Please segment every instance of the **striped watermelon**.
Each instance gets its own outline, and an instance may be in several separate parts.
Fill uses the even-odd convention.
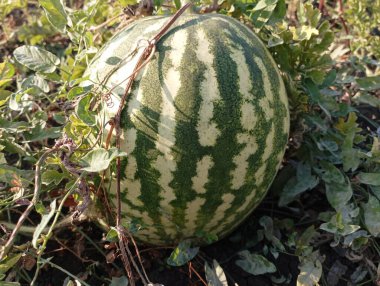
[[[223,237],[230,232],[249,215],[265,195],[281,163],[288,137],[289,127],[289,115],[286,91],[275,62],[261,41],[246,27],[234,19],[221,15],[210,14],[206,15],[182,15],[164,37],[159,41],[155,55],[139,74],[135,81],[122,117],[123,138],[122,149],[129,154],[123,163],[122,198],[122,213],[125,220],[139,221],[144,227],[135,234],[139,240],[153,244],[162,245],[173,244],[186,238],[195,238],[201,232]],[[136,46],[147,44],[144,40],[152,38],[169,19],[165,17],[150,17],[135,22],[113,37],[96,56],[87,71],[91,81],[97,83],[102,92],[112,89],[113,106],[105,107],[105,121],[116,113],[119,98],[123,95],[128,77],[143,49],[139,49],[136,56],[129,57]],[[115,65],[119,58],[123,60]]]

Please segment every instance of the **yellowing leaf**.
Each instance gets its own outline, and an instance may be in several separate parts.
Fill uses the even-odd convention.
[[[4,63],[0,63],[0,87],[3,86],[12,81],[12,78],[15,72],[14,68],[12,64],[7,62],[2,62]]]

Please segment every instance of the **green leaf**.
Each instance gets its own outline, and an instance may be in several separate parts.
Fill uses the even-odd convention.
[[[321,13],[320,13],[319,9],[314,9],[312,4],[310,3],[306,3],[302,6],[304,6],[306,19],[307,23],[313,27],[317,27],[318,24],[321,17]],[[303,2],[301,1],[300,1],[301,3]]]
[[[294,200],[298,195],[304,192],[317,186],[319,182],[318,177],[311,175],[311,169],[310,165],[306,164],[299,163],[297,166],[297,173],[296,177],[292,177],[286,184],[280,196],[279,206],[284,206],[288,204]]]
[[[76,99],[76,97],[83,95],[84,95],[90,92],[93,86],[94,85],[90,85],[85,87],[78,86],[74,87],[68,92],[67,97],[70,100]]]
[[[21,86],[22,89],[26,89],[34,87],[39,89],[40,90],[45,93],[48,93],[50,89],[47,81],[45,80],[41,77],[37,75],[33,75],[28,77],[22,81]]]
[[[19,260],[22,256],[22,253],[17,253],[19,254],[11,254],[7,256],[4,260],[0,261],[0,274],[4,274],[14,266]],[[0,280],[0,285],[4,285],[2,283]]]
[[[54,216],[56,208],[56,199],[54,199],[50,204],[50,212],[42,216],[41,222],[38,224],[33,235],[32,244],[35,249],[39,248],[38,247],[37,242],[40,236],[51,219]]]
[[[71,21],[68,16],[65,10],[65,8],[62,0],[38,0],[39,3],[43,8],[46,14],[48,20],[52,25],[54,27],[58,30],[62,32],[64,32],[67,24],[71,25]]]
[[[284,40],[279,36],[275,34],[272,34],[269,40],[268,41],[268,47],[270,48],[280,45],[284,43]]]
[[[296,10],[298,22],[302,24],[307,23],[306,11],[305,6],[302,1],[298,1],[297,10]]]
[[[343,243],[345,247],[350,247],[354,250],[358,250],[362,247],[368,243],[369,239],[371,236],[364,230],[359,230],[344,237],[344,241]]]
[[[40,125],[39,125],[32,129],[33,130],[29,133],[25,133],[25,142],[33,142],[40,141],[46,139],[52,139],[60,137],[61,135],[62,128],[60,127],[56,127],[44,128],[44,126]]]
[[[103,148],[99,148],[91,151],[87,154],[81,159],[82,163],[86,166],[85,167],[81,169],[88,172],[99,172],[107,169],[109,166],[112,160],[118,157],[127,156],[127,153],[123,152],[121,152],[116,148],[112,148],[108,150],[107,150]]]
[[[320,261],[318,260],[314,261],[310,260],[304,261],[300,266],[300,273],[297,278],[297,286],[310,286],[319,285],[318,282],[320,279],[322,275],[322,265]]]
[[[0,118],[0,130],[2,129],[8,132],[12,132],[11,133],[15,132],[19,132],[25,130],[29,127],[28,122],[23,121],[19,121],[13,122],[15,121],[9,121],[2,118]]]
[[[108,286],[127,286],[129,285],[129,281],[127,277],[126,276],[123,276],[119,277],[112,277],[112,280],[110,285]]]
[[[278,0],[275,8],[271,15],[270,19],[267,21],[267,25],[275,26],[278,22],[281,22],[284,18],[286,14],[287,7],[286,6],[285,0]]]
[[[376,186],[380,186],[380,173],[365,173],[361,172],[363,173],[359,173],[358,177],[360,182],[364,184]]]
[[[277,5],[278,0],[260,0],[257,4],[252,10],[251,12],[252,12],[250,16],[252,19],[253,24],[256,30],[257,31],[258,31],[268,22],[272,15]]]
[[[272,273],[276,272],[276,268],[274,264],[269,261],[264,257],[261,255],[251,253],[247,250],[245,250],[238,253],[239,255],[242,259],[236,261],[236,265],[237,265],[247,272],[254,275],[259,275],[267,273]]]
[[[315,229],[313,225],[311,225],[305,230],[303,232],[299,238],[296,242],[296,249],[295,253],[297,256],[301,256],[304,251],[310,248],[310,245],[313,238],[318,235],[318,233]]]
[[[117,230],[113,227],[111,227],[111,228],[108,232],[106,236],[105,240],[109,242],[117,242],[118,240],[118,234]]]
[[[306,76],[312,79],[312,80],[315,84],[319,85],[323,84],[326,74],[326,72],[324,70],[314,69],[306,73]]]
[[[304,85],[309,95],[313,102],[317,103],[320,107],[331,120],[331,113],[339,111],[339,106],[335,99],[331,97],[326,96],[322,94],[321,93],[318,87],[311,79],[307,78],[304,81]]]
[[[274,233],[274,227],[272,218],[268,216],[264,216],[259,219],[259,222],[262,227],[263,225],[264,230],[264,234],[266,239],[271,242],[276,249],[276,250],[285,251],[285,248],[281,242],[280,239],[277,238]]]
[[[192,248],[191,246],[191,242],[189,240],[185,240],[185,241],[180,242],[178,246],[174,249],[170,256],[167,260],[167,263],[172,266],[180,266],[184,265],[191,260],[198,254],[199,248],[200,247],[196,247]]]
[[[361,131],[356,122],[357,121],[357,117],[355,113],[351,112],[345,122],[343,118],[339,118],[339,120],[335,127],[338,130],[345,136],[342,146],[342,152],[343,168],[345,172],[350,170],[355,171],[358,167],[361,161],[360,159],[358,150],[353,148],[355,140],[357,137],[357,133]]]
[[[352,188],[350,182],[348,178],[346,178],[344,184],[332,183],[326,183],[326,195],[329,202],[337,211],[343,208],[346,203],[352,198],[353,193]]]
[[[32,70],[45,73],[53,73],[56,69],[60,62],[59,58],[50,52],[38,47],[34,46],[29,46],[26,45],[19,47],[14,50],[13,54],[15,58],[18,62]]]
[[[358,85],[361,89],[369,91],[376,90],[380,89],[380,76],[375,76],[371,77],[368,77],[355,79]]]
[[[20,90],[16,92],[11,94],[9,99],[8,106],[11,110],[17,111],[21,111],[23,108],[22,100],[21,100],[24,95],[24,92],[21,90]]]
[[[96,113],[89,110],[90,108],[90,104],[93,97],[91,94],[89,94],[81,99],[78,103],[76,107],[76,112],[78,116],[86,125],[90,126],[94,126],[96,123]]]
[[[377,238],[380,234],[380,222],[379,218],[380,210],[380,202],[375,196],[369,195],[369,198],[367,204],[363,207],[365,223],[369,232]]]
[[[68,178],[66,174],[58,172],[59,171],[53,170],[45,170],[47,171],[43,172],[41,177],[42,179],[42,183],[46,185],[48,185],[52,183],[57,186],[63,179]]]
[[[320,229],[330,233],[337,234],[344,236],[348,235],[355,232],[360,229],[360,225],[353,225],[343,220],[342,214],[339,211],[337,214],[333,216],[329,222],[321,224]]]
[[[209,286],[228,286],[227,279],[222,268],[216,260],[213,260],[213,265],[211,268],[207,262],[205,264],[205,274],[208,285]]]
[[[380,108],[380,98],[379,98],[372,94],[365,92],[359,92],[352,98],[355,103],[360,104],[368,104],[376,108]]]
[[[326,161],[322,161],[321,160],[320,165],[322,169],[317,172],[321,172],[321,177],[323,181],[328,184],[343,184],[345,181],[345,177],[342,172],[331,163]],[[319,169],[314,169],[317,170]]]

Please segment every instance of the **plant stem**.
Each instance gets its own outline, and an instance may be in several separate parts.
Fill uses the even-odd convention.
[[[61,202],[56,212],[53,222],[50,227],[48,232],[44,238],[43,243],[39,250],[38,251],[37,261],[35,274],[33,279],[31,283],[31,286],[33,286],[38,276],[40,268],[40,261],[42,261],[42,255],[45,249],[46,249],[47,243],[51,237],[53,233],[54,228],[57,223],[63,207],[66,200],[72,193],[75,189],[74,187],[76,186],[85,173],[82,173],[77,179],[76,183],[72,186],[70,190],[66,193]]]

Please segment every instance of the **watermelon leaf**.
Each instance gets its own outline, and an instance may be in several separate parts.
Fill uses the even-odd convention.
[[[370,195],[367,204],[365,204],[364,209],[363,207],[365,223],[369,232],[377,238],[380,234],[380,222],[379,218],[380,210],[380,201],[374,196]]]
[[[112,280],[110,286],[127,286],[129,285],[129,281],[127,277],[126,276],[122,276],[120,277],[112,277]]]
[[[268,260],[263,256],[258,254],[251,253],[247,250],[245,250],[238,253],[242,259],[236,261],[236,265],[237,265],[247,272],[254,275],[259,275],[267,273],[273,273],[277,271],[277,270],[274,264]]]
[[[76,107],[76,112],[78,116],[86,125],[90,126],[94,126],[96,123],[96,113],[89,110],[90,108],[90,104],[93,97],[91,94],[81,98]],[[75,88],[80,88],[84,89],[81,87],[77,87]],[[86,92],[85,90],[82,92]],[[74,87],[72,90],[75,89]]]
[[[67,24],[71,25],[71,21],[67,14],[65,10],[64,5],[62,0],[39,0],[38,2],[43,8],[46,14],[48,20],[54,28],[55,28],[59,31],[64,32]]]
[[[223,270],[217,261],[214,258],[213,262],[213,266],[211,268],[207,262],[205,264],[205,274],[207,282],[208,282],[208,286],[228,286],[227,279]]]
[[[360,182],[364,184],[376,186],[380,186],[380,173],[368,173],[360,172],[358,176]]]
[[[99,148],[91,151],[83,157],[81,161],[85,166],[81,169],[88,172],[99,172],[107,169],[109,166],[112,160],[118,157],[127,156],[127,153],[123,152],[121,152],[116,148],[112,148],[108,150],[107,150],[103,148]]]
[[[313,188],[318,185],[319,181],[317,176],[312,175],[310,165],[306,164],[299,163],[297,166],[297,175],[289,179],[284,188],[281,194],[279,202],[279,206],[284,206],[288,204],[294,200],[296,196],[308,190]]]
[[[42,175],[42,183],[46,185],[48,185],[52,183],[57,186],[63,179],[68,178],[66,174],[65,173],[61,173],[56,170],[46,170]]]
[[[174,249],[170,256],[167,260],[167,263],[172,266],[180,266],[184,265],[191,260],[196,256],[199,250],[199,247],[195,247],[193,248],[191,247],[191,243],[189,240],[185,240],[181,242],[180,242],[178,246]]]
[[[375,76],[371,77],[368,77],[355,79],[360,89],[367,90],[367,91],[376,90],[380,89],[380,76]]]
[[[34,46],[29,46],[25,45],[20,47],[19,47],[14,50],[13,54],[15,58],[18,62],[32,70],[39,72],[46,73],[53,73],[56,69],[60,62],[59,58],[50,52],[38,47]]]
[[[111,228],[108,232],[106,236],[105,240],[109,242],[117,242],[118,240],[118,234],[117,230],[113,227],[111,227]]]
[[[298,275],[297,282],[297,286],[310,286],[319,285],[318,282],[320,279],[322,275],[322,265],[320,261],[316,260],[315,262],[310,259],[302,263],[300,267],[300,274]]]
[[[17,253],[19,254],[11,254],[5,258],[5,259],[1,261],[0,266],[0,274],[4,274],[16,264],[22,256],[23,254],[21,253]],[[3,285],[2,282],[0,284]]]
[[[251,14],[252,21],[255,27],[257,32],[268,22],[272,15],[277,5],[278,0],[260,0],[254,8],[252,9]]]

